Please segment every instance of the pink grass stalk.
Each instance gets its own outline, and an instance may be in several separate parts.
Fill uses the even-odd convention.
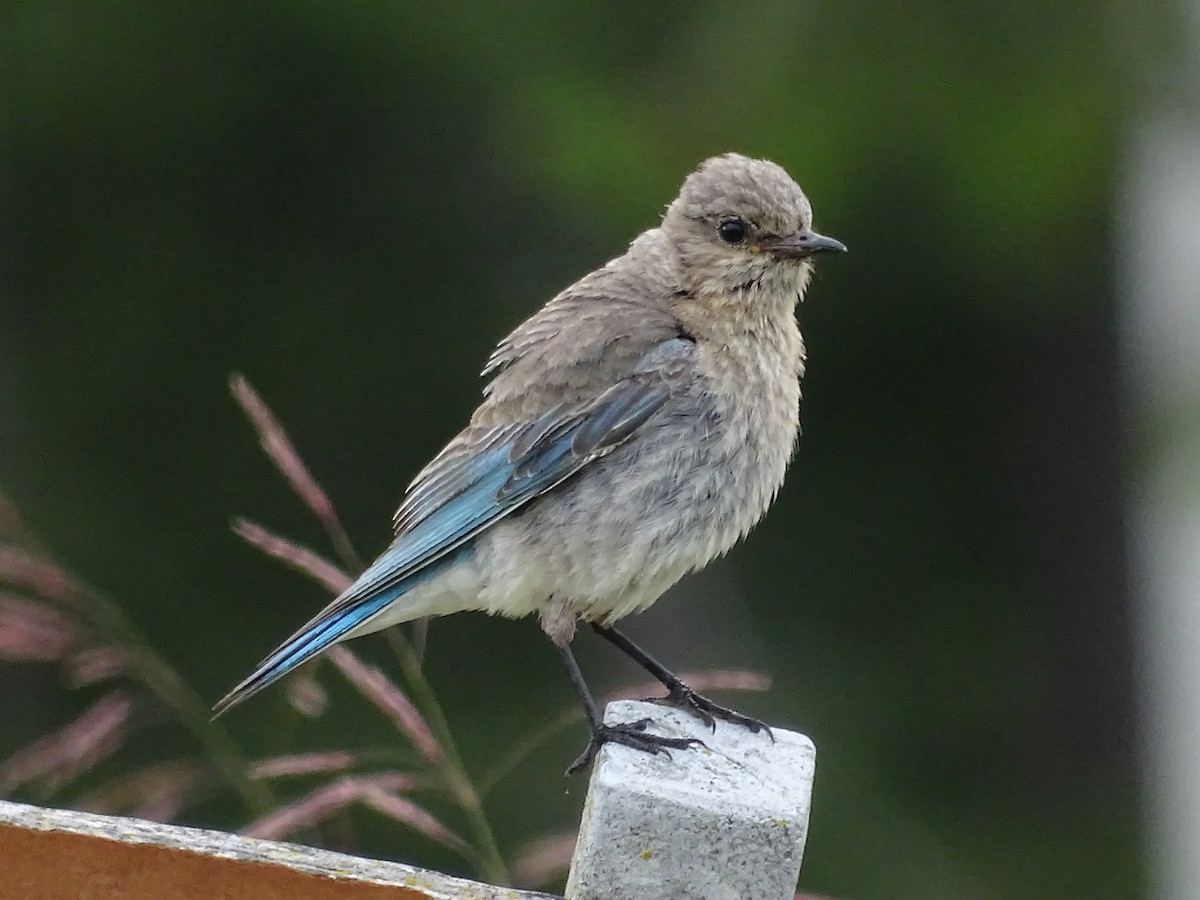
[[[376,785],[365,785],[363,790],[361,799],[366,806],[403,824],[424,835],[437,843],[450,848],[461,854],[470,854],[469,846],[462,838],[455,834],[424,809],[406,798],[386,791]]]
[[[24,549],[13,545],[0,545],[0,580],[45,599],[66,604],[74,603],[86,594],[85,589],[58,565],[35,555]]]
[[[67,661],[66,672],[66,681],[70,688],[77,689],[117,677],[127,672],[129,661],[125,652],[115,646],[92,647],[74,655]]]
[[[422,755],[431,761],[442,759],[443,750],[423,717],[401,689],[378,669],[363,662],[351,651],[344,647],[336,646],[327,651],[328,657],[350,682],[371,702],[392,720],[397,729],[407,736]]]
[[[45,603],[40,603],[10,594],[0,594],[0,660],[12,662],[56,662],[62,660],[80,644],[81,636],[76,626],[61,612]]]
[[[246,836],[266,839],[279,840],[299,830],[315,826],[357,800],[360,793],[358,786],[352,779],[346,778],[317,790],[244,828],[241,833]]]
[[[248,776],[255,779],[267,779],[318,774],[327,774],[345,771],[355,765],[357,757],[348,751],[332,751],[321,753],[295,754],[269,758],[250,764],[248,768]]]
[[[333,593],[341,593],[352,581],[351,577],[339,568],[313,551],[278,535],[260,525],[244,518],[235,518],[231,524],[232,530],[240,537],[267,555],[304,574],[326,587]]]
[[[45,781],[51,789],[56,789],[108,758],[123,746],[128,736],[133,700],[124,690],[117,690],[102,698],[69,725],[28,745],[0,765],[0,794],[7,794],[17,787],[35,781]]]
[[[230,377],[230,390],[257,432],[262,448],[302,501],[313,513],[324,527],[340,557],[349,564],[358,565],[359,561],[333,505],[328,496],[310,472],[279,421],[247,380],[239,373]]]
[[[731,691],[764,692],[770,689],[772,682],[770,677],[761,673],[745,670],[705,670],[697,672],[684,673],[679,676],[682,681],[694,690],[701,692],[725,690]],[[638,699],[662,693],[662,685],[656,681],[648,681],[615,691],[604,698],[604,703],[624,699]]]
[[[551,835],[529,843],[520,849],[511,866],[511,872],[515,886],[532,889],[546,885],[569,869],[577,841],[577,831],[572,831]]]
[[[303,667],[284,682],[284,693],[289,705],[306,718],[315,719],[325,714],[329,704],[328,694],[313,673],[315,667],[311,663],[308,667]]]
[[[202,767],[188,761],[180,760],[148,767],[112,781],[80,797],[75,806],[82,810],[109,815],[128,815],[157,822],[169,822],[175,819],[205,780]]]
[[[318,789],[262,818],[243,829],[241,833],[247,836],[268,839],[279,840],[299,830],[318,825],[348,806],[361,800],[366,785],[371,785],[380,790],[392,792],[410,789],[418,782],[412,774],[396,772],[371,776],[345,777]]]

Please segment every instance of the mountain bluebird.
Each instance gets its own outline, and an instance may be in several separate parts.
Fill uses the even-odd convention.
[[[716,717],[760,731],[765,725],[701,697],[612,626],[613,621],[647,608],[680,578],[726,552],[759,521],[780,487],[798,436],[800,386],[806,352],[793,314],[810,278],[814,253],[846,250],[840,242],[813,232],[811,204],[792,178],[777,164],[732,153],[707,160],[686,180],[658,226],[636,237],[626,252],[564,290],[499,343],[482,373],[491,379],[469,424],[414,478],[395,517],[395,540],[347,590],[274,651],[215,707],[218,714],[256,693],[337,642],[425,616],[475,610],[517,618],[534,613],[561,655],[588,718],[592,737],[572,770],[588,765],[603,742],[615,742],[655,753],[698,743],[648,734],[645,721],[605,726],[569,647],[580,620],[631,656],[669,689],[665,701],[684,706],[711,726]]]

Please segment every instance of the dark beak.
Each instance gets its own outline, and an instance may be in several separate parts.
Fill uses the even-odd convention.
[[[818,234],[808,229],[802,229],[791,235],[766,239],[762,243],[763,247],[779,257],[793,259],[805,258],[817,253],[826,252],[845,252],[847,249],[845,245],[836,239]]]

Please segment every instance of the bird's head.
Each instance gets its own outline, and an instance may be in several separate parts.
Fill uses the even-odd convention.
[[[685,181],[678,196],[664,214],[663,230],[678,255],[683,289],[698,295],[718,296],[743,295],[751,303],[761,299],[792,302],[802,293],[811,273],[811,258],[817,253],[846,251],[843,243],[812,231],[812,207],[801,189],[782,167],[769,161],[752,159],[733,152],[705,160]]]

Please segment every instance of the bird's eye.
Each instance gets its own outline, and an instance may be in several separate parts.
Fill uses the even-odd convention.
[[[735,245],[742,243],[746,238],[748,229],[745,222],[739,218],[731,218],[721,222],[718,227],[718,232],[721,239],[728,244]]]

